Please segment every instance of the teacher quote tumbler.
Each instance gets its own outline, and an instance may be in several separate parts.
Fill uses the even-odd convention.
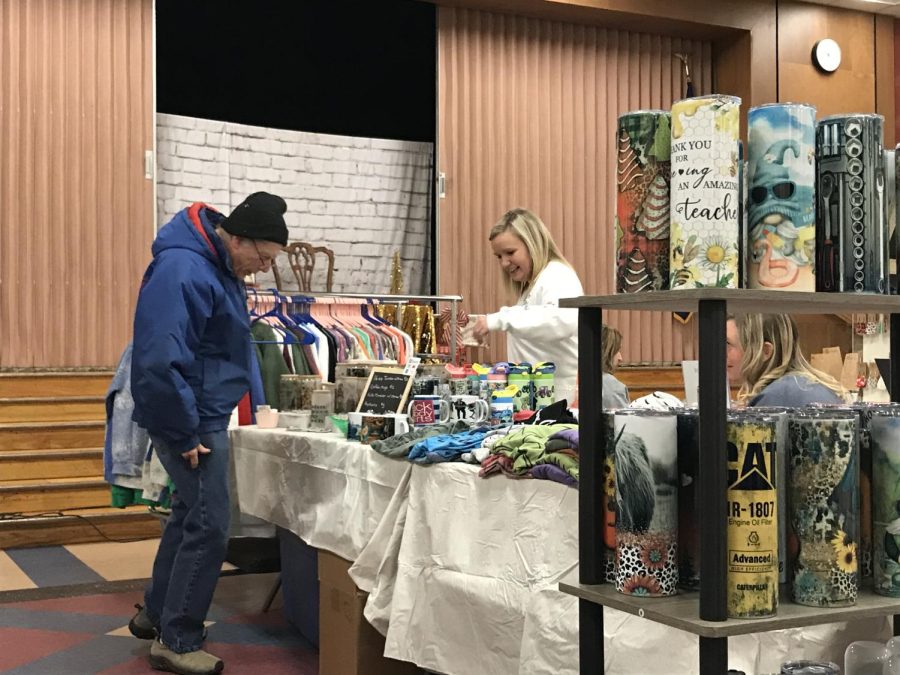
[[[738,149],[740,98],[716,95],[682,100],[675,103],[672,110],[670,266],[671,289],[705,287],[738,288],[739,241],[739,202]]]

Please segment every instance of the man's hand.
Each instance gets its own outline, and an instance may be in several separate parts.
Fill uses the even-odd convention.
[[[199,455],[204,454],[208,454],[212,451],[199,443],[196,447],[182,454],[182,457],[189,461],[192,469],[196,469],[199,464]]]
[[[473,328],[473,335],[479,342],[484,343],[487,336],[490,331],[488,327],[486,315],[481,315],[476,320],[476,322]]]

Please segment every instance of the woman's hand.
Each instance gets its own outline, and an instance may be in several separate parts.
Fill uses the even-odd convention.
[[[474,337],[480,342],[484,343],[490,330],[488,327],[487,320],[485,315],[481,315],[476,320],[473,330]]]

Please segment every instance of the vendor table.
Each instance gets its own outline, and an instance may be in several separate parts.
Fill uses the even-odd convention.
[[[370,540],[398,485],[411,468],[409,463],[381,456],[368,446],[346,440],[336,433],[293,432],[282,429],[264,429],[249,426],[232,429],[231,439],[241,512],[258,517],[292,532],[314,548],[327,550],[349,560],[355,560]]]

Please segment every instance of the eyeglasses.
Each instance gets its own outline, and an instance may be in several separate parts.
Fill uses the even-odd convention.
[[[255,249],[260,262],[263,267],[271,266],[275,263],[275,258],[268,256],[264,258],[261,254],[256,243],[256,240],[252,239],[251,240]]]

